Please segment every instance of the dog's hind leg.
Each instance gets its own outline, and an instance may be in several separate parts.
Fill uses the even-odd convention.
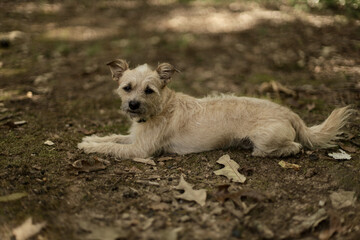
[[[107,136],[103,137],[101,137],[94,135],[85,137],[81,140],[84,142],[88,142],[101,143],[109,142],[125,144],[129,144],[133,141],[131,141],[131,137],[128,135],[118,135],[115,134]]]
[[[255,128],[252,132],[250,138],[253,143],[254,147],[252,154],[253,156],[266,157],[264,156],[277,157],[293,155],[298,153],[302,147],[302,145],[298,143],[294,142],[296,135],[295,131],[291,124],[287,122],[278,122],[265,125],[262,125],[262,127]]]

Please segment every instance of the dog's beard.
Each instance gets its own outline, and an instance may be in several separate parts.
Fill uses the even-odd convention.
[[[122,111],[126,113],[133,121],[140,122],[145,122],[149,119],[157,115],[162,108],[153,104],[148,104],[142,103],[142,105],[139,109],[133,110],[130,109],[127,103],[126,105],[122,106]]]
[[[140,122],[145,122],[147,119],[147,115],[145,110],[143,109],[132,110],[127,107],[123,108],[122,107],[122,111],[126,113],[133,121]]]

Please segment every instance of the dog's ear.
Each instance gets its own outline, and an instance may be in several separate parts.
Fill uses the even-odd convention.
[[[109,66],[112,74],[112,77],[114,81],[118,81],[126,70],[129,69],[128,63],[125,60],[121,59],[117,59],[106,64]]]
[[[172,65],[168,63],[162,63],[160,64],[159,64],[156,70],[159,75],[160,79],[164,81],[164,86],[169,82],[172,76],[175,72],[181,72]]]

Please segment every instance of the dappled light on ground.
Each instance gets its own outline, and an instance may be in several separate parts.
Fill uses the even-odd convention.
[[[333,25],[333,24],[342,20],[333,16],[321,16],[294,10],[290,8],[285,7],[277,11],[265,9],[256,4],[245,4],[229,5],[230,11],[227,9],[220,9],[199,5],[193,5],[189,8],[183,8],[171,10],[168,14],[162,17],[156,16],[148,17],[151,19],[145,19],[143,23],[150,29],[155,29],[159,31],[164,31],[168,30],[182,32],[207,33],[220,33],[239,32],[249,30],[259,24],[265,22],[273,25],[286,24],[297,21],[301,21],[316,27],[321,27]],[[360,22],[356,23],[360,25]]]
[[[56,40],[77,41],[86,41],[102,39],[107,37],[116,35],[117,33],[114,29],[106,28],[101,28],[82,26],[70,26],[68,27],[55,28],[51,30],[50,30],[45,33],[45,38]]]
[[[17,5],[14,10],[15,12],[22,13],[30,14],[34,13],[38,13],[53,14],[59,12],[61,9],[62,11],[62,4],[60,3],[43,3],[23,2],[19,2],[21,3],[17,3]]]

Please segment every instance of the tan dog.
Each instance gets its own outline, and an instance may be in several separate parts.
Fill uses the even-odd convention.
[[[88,153],[100,153],[112,155],[119,158],[149,157],[158,151],[163,151],[171,153],[184,154],[207,151],[214,149],[238,146],[251,143],[253,149],[252,156],[286,156],[298,153],[303,146],[310,148],[323,148],[330,147],[351,114],[352,110],[347,107],[336,109],[330,115],[322,124],[308,128],[299,116],[287,108],[266,100],[246,97],[239,97],[224,95],[199,99],[180,93],[175,93],[166,86],[176,70],[173,66],[167,63],[160,64],[154,72],[145,64],[130,70],[125,60],[116,60],[109,63],[113,79],[119,83],[118,93],[122,100],[122,110],[128,114],[133,121],[129,135],[112,135],[104,137],[93,136],[85,137],[78,147]]]

